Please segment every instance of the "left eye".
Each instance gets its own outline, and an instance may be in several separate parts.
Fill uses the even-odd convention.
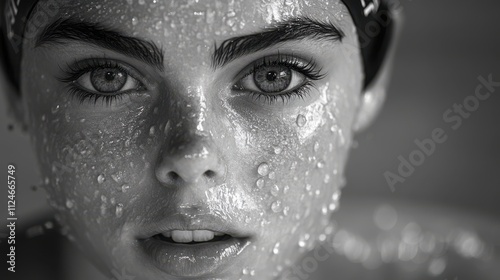
[[[285,65],[281,65],[266,65],[260,66],[244,77],[234,86],[241,90],[246,90],[263,93],[270,95],[279,94],[286,92],[291,91],[304,84],[306,77],[302,74]]]
[[[126,91],[136,89],[140,86],[140,82],[134,78],[129,75],[125,71],[118,68],[97,68],[93,70],[87,72],[80,76],[76,81],[80,86],[89,91],[94,92],[106,94],[112,94]]]

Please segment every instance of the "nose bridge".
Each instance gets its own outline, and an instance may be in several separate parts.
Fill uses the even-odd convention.
[[[207,123],[207,118],[208,106],[202,86],[188,86],[183,93],[179,93],[177,102],[169,102],[170,108],[166,111],[170,111],[168,124],[165,128],[165,140],[158,159],[158,163],[155,171],[159,181],[167,185],[178,185],[195,183],[202,179],[211,179],[222,176],[225,172],[225,167],[218,149],[211,136],[211,130]]]

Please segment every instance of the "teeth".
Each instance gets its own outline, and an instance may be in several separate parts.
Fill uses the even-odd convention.
[[[209,241],[213,239],[214,237],[214,232],[206,230],[197,230],[193,231],[193,240],[196,242],[200,242]]]
[[[211,230],[199,230],[189,231],[177,230],[173,230],[173,231],[162,233],[163,236],[167,237],[171,237],[174,242],[181,243],[200,242],[204,242],[212,240],[215,236],[220,236],[224,235],[224,233],[209,231]]]

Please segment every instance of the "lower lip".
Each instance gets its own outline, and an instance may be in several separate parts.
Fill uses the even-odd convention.
[[[214,274],[220,274],[224,272],[224,269],[234,264],[237,258],[249,244],[248,239],[231,238],[226,240],[214,242],[206,242],[198,244],[187,244],[167,242],[156,238],[151,237],[140,242],[142,247],[148,258],[152,259],[155,266],[164,272],[172,276],[189,277],[204,276]]]

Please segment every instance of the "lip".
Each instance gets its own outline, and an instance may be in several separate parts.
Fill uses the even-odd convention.
[[[159,223],[152,223],[152,225],[145,227],[144,232],[137,237],[139,241],[139,245],[147,260],[150,260],[156,268],[170,275],[180,277],[195,277],[219,274],[223,273],[225,269],[232,266],[237,262],[238,258],[248,246],[251,242],[251,234],[242,229],[231,225],[223,219],[210,214],[200,214],[194,215],[180,214],[176,214],[163,220]],[[207,230],[225,233],[228,237],[218,241],[206,242],[191,244],[169,242],[157,237],[161,234],[173,230]]]

